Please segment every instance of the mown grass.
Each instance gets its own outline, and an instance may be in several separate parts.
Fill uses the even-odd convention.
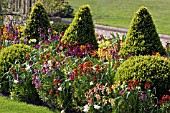
[[[94,21],[95,24],[100,24],[110,26],[112,26],[124,28],[129,28],[131,20],[133,16],[134,12],[135,12],[142,6],[143,6],[147,7],[152,16],[157,29],[158,33],[170,35],[170,10],[169,3],[170,5],[170,0],[64,0],[66,1],[75,9],[75,13],[81,5],[89,4],[90,5]]]
[[[40,106],[36,106],[29,104],[28,104],[21,102],[16,101],[9,99],[10,98],[0,96],[0,113],[54,113],[54,112],[45,107]]]

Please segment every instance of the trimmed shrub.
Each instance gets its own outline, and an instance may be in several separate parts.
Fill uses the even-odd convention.
[[[67,28],[63,37],[62,36],[62,40],[65,44],[68,40],[69,41],[71,45],[77,44],[78,41],[79,45],[91,44],[94,45],[95,50],[96,49],[98,48],[98,44],[95,36],[94,26],[91,13],[90,10],[90,9],[89,5],[84,5],[82,6],[81,6],[75,15],[74,19],[73,20],[73,21],[68,28],[68,30]]]
[[[158,97],[162,97],[163,94],[170,94],[169,90],[170,88],[170,60],[167,58],[165,58],[157,56],[135,56],[129,58],[121,64],[117,71],[115,75],[115,79],[118,83],[118,81],[138,80],[144,83],[146,82],[150,82],[152,85],[151,89],[154,90],[152,89],[156,88],[156,94]]]
[[[60,32],[65,32],[65,31],[69,26],[69,24],[65,23],[56,22],[52,24],[52,29],[56,31],[57,32],[62,33]]]
[[[47,11],[49,16],[58,16],[64,18],[70,18],[71,17],[72,19],[73,15],[74,10],[68,2],[64,2],[64,0],[60,1],[62,0],[45,0],[43,3]]]
[[[130,27],[127,34],[127,37],[124,43],[123,43],[121,48],[119,52],[119,55],[123,55],[122,56],[130,54],[137,55],[152,55],[152,52],[158,52],[162,55],[164,55],[166,54],[159,37],[155,26],[150,13],[148,11],[146,7],[142,6],[134,15],[133,19],[132,19]]]
[[[40,34],[44,34],[43,35],[41,38],[44,37],[42,38],[47,39],[48,33],[48,28],[51,28],[50,21],[46,11],[41,2],[36,2],[34,6],[33,7],[28,20],[26,24],[26,27],[24,31],[25,38],[29,39],[28,40],[32,39],[36,39],[38,44],[38,42],[42,40],[40,38]]]
[[[12,79],[12,77],[5,76],[1,76],[3,75],[7,72],[14,71],[11,68],[11,67],[16,61],[22,63],[24,62],[26,57],[25,54],[30,52],[31,51],[31,47],[28,46],[23,44],[16,44],[12,45],[2,49],[0,53],[0,84],[1,82],[0,86],[1,84],[0,90],[6,92],[8,92],[9,88],[9,79]]]

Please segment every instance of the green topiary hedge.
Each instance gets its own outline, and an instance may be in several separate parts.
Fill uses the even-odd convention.
[[[139,80],[142,82],[151,82],[152,86],[151,90],[152,89],[155,87],[156,87],[156,94],[159,98],[160,97],[164,94],[170,94],[168,91],[170,88],[170,60],[167,58],[160,57],[156,56],[135,56],[129,58],[121,64],[117,71],[115,75],[115,79],[118,83],[118,81],[133,80]]]
[[[48,28],[51,28],[50,21],[47,13],[41,2],[36,2],[34,6],[33,7],[28,20],[26,24],[26,27],[24,31],[25,38],[29,39],[27,40],[32,39],[37,39],[37,43],[43,39],[40,39],[40,34],[44,34],[45,35],[44,39],[46,39],[48,34]]]
[[[69,26],[69,24],[65,23],[56,22],[51,25],[53,30],[55,30],[57,32],[62,33],[60,32],[65,32],[65,31]]]
[[[9,84],[8,78],[9,79],[13,77],[2,76],[3,75],[7,72],[9,72],[12,65],[13,64],[17,61],[22,63],[23,62],[24,62],[26,57],[25,54],[30,52],[32,50],[31,47],[28,46],[23,44],[16,44],[12,45],[2,49],[0,53],[0,81],[1,85],[0,90],[5,91],[3,92],[8,92]]]
[[[153,51],[154,52],[158,52],[162,55],[164,55],[166,54],[159,37],[157,32],[153,21],[151,15],[148,11],[146,7],[142,6],[134,15],[133,19],[132,19],[130,27],[127,34],[127,37],[124,43],[123,43],[121,48],[118,54],[123,56],[128,54],[139,55],[151,55]]]
[[[73,21],[68,28],[68,30],[67,28],[63,37],[62,36],[62,40],[65,44],[66,41],[68,41],[73,45],[77,42],[79,42],[79,45],[91,44],[94,45],[95,50],[96,49],[98,48],[98,44],[95,36],[94,26],[91,13],[90,10],[90,9],[89,5],[84,5],[82,6],[81,6],[75,15],[75,16],[73,20]]]

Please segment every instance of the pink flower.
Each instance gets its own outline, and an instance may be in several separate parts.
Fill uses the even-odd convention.
[[[118,92],[120,93],[118,94],[123,95],[124,93],[124,91],[122,90]]]

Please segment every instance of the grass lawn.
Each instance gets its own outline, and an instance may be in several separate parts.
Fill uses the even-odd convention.
[[[49,110],[48,108],[39,106],[35,106],[30,104],[27,104],[25,103],[12,100],[5,97],[0,96],[0,113],[54,113],[54,112]]]
[[[152,16],[156,26],[158,33],[170,35],[170,10],[169,3],[170,5],[170,0],[64,0],[66,1],[75,9],[75,13],[81,5],[89,4],[90,5],[94,21],[95,24],[100,24],[110,26],[112,26],[124,28],[129,28],[131,20],[133,16],[134,12],[136,12],[142,5],[147,7]]]

